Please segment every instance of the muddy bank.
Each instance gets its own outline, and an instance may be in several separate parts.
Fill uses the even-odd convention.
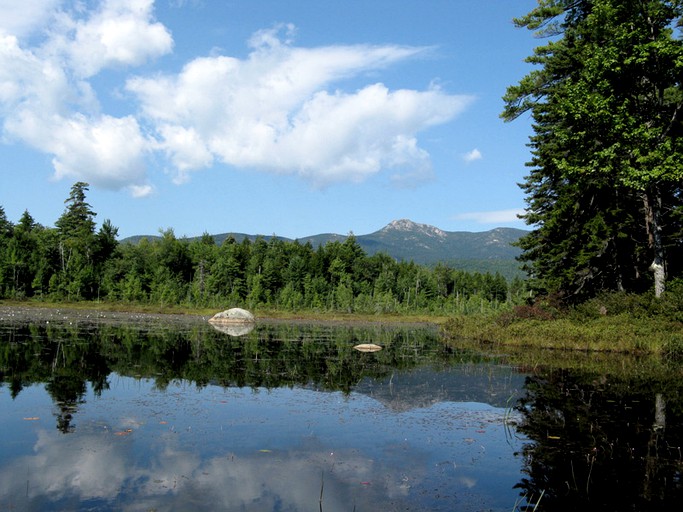
[[[50,322],[61,323],[111,323],[183,325],[202,323],[207,323],[213,314],[204,315],[168,313],[147,313],[74,308],[67,306],[38,306],[32,305],[26,306],[14,304],[8,305],[0,304],[0,324],[23,323],[46,323]],[[364,317],[340,319],[336,318],[322,318],[318,315],[310,318],[305,315],[289,318],[282,318],[262,317],[257,314],[256,319],[257,324],[293,324],[316,325],[331,325],[352,327],[373,326],[408,326],[438,329],[438,322],[414,321],[407,319],[388,319],[384,318],[370,319]]]
[[[206,322],[209,317],[197,315],[179,314],[164,314],[110,311],[100,311],[93,309],[80,309],[64,307],[47,307],[13,306],[0,305],[0,323],[47,323],[51,322],[60,323],[80,323],[84,322],[97,323],[149,323],[182,324]]]

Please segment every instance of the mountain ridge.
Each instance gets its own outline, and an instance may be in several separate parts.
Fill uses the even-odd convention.
[[[252,235],[232,232],[211,235],[217,244],[222,244],[225,239],[232,237],[238,242],[242,242],[246,237],[252,241],[261,238],[269,240],[274,237],[284,241],[297,241],[302,244],[310,243],[315,248],[334,241],[343,242],[350,236],[354,236],[357,242],[369,256],[382,251],[398,261],[413,261],[418,264],[431,265],[442,263],[467,270],[500,272],[509,275],[519,275],[519,267],[515,258],[521,253],[520,249],[511,245],[528,232],[521,229],[500,227],[481,232],[455,231],[451,232],[442,230],[434,226],[418,223],[408,219],[397,219],[376,231],[365,235],[325,233],[294,239],[277,236]],[[136,236],[123,239],[121,243],[138,243],[142,238],[155,239],[159,236]],[[191,237],[190,241],[199,237]]]

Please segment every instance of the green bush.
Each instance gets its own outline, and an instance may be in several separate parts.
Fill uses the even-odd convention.
[[[663,354],[669,358],[678,360],[683,359],[683,333],[677,335],[675,334],[670,334],[669,339],[665,343],[663,349]]]
[[[658,318],[662,320],[683,321],[683,280],[675,280],[670,283],[667,290],[660,298],[656,298],[652,292],[641,294],[636,294],[620,292],[605,293],[578,305],[574,306],[570,313],[571,317],[577,319],[594,319],[603,316],[616,316],[624,314],[639,319]]]
[[[683,279],[677,279],[671,281],[668,285],[667,290],[662,296],[661,314],[672,321],[683,322]]]

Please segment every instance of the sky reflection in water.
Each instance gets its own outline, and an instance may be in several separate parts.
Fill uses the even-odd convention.
[[[0,387],[1,428],[4,434],[0,467],[0,509],[35,510],[188,510],[305,511],[398,510],[511,510],[519,497],[520,461],[515,455],[523,444],[505,426],[506,408],[468,401],[473,388],[463,385],[464,374],[475,373],[485,379],[510,379],[511,369],[506,375],[476,371],[472,367],[436,367],[432,365],[397,371],[382,379],[364,378],[350,394],[299,386],[275,388],[225,387],[211,384],[201,388],[185,380],[175,380],[162,390],[150,379],[109,374],[109,388],[97,396],[90,385],[73,415],[70,434],[55,429],[55,417],[61,413],[41,384],[24,388],[13,401],[6,386]],[[513,389],[518,382],[505,382],[503,389]]]

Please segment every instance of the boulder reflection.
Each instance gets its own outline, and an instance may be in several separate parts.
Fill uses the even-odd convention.
[[[239,337],[244,336],[248,334],[254,329],[255,325],[252,323],[239,323],[235,324],[212,324],[212,327],[216,330],[224,334],[235,337]]]
[[[508,444],[502,422],[508,398],[521,390],[522,378],[513,368],[502,366],[475,351],[455,350],[442,344],[435,329],[408,326],[359,328],[315,325],[261,324],[243,338],[228,337],[205,324],[129,326],[102,324],[0,326],[0,390],[10,388],[14,401],[6,392],[1,423],[7,441],[0,450],[0,509],[35,510],[197,510],[481,510],[508,510],[516,496],[519,467],[514,452],[522,447]],[[373,342],[383,350],[364,354],[353,347]]]
[[[153,379],[156,389],[164,389],[172,382],[187,380],[199,387],[214,385],[273,389],[280,387],[302,386],[329,391],[348,392],[364,378],[382,379],[394,371],[434,362],[444,363],[462,355],[439,343],[435,331],[426,329],[362,328],[332,328],[323,326],[265,325],[235,337],[207,325],[194,325],[170,328],[123,325],[18,325],[4,327],[5,350],[0,351],[0,382],[8,382],[13,398],[26,386],[43,382],[56,406],[57,428],[65,434],[74,430],[74,414],[83,400],[88,382],[97,396],[109,387],[108,378],[113,372],[121,376]],[[352,347],[371,341],[380,343],[387,349],[376,353],[360,353]]]

